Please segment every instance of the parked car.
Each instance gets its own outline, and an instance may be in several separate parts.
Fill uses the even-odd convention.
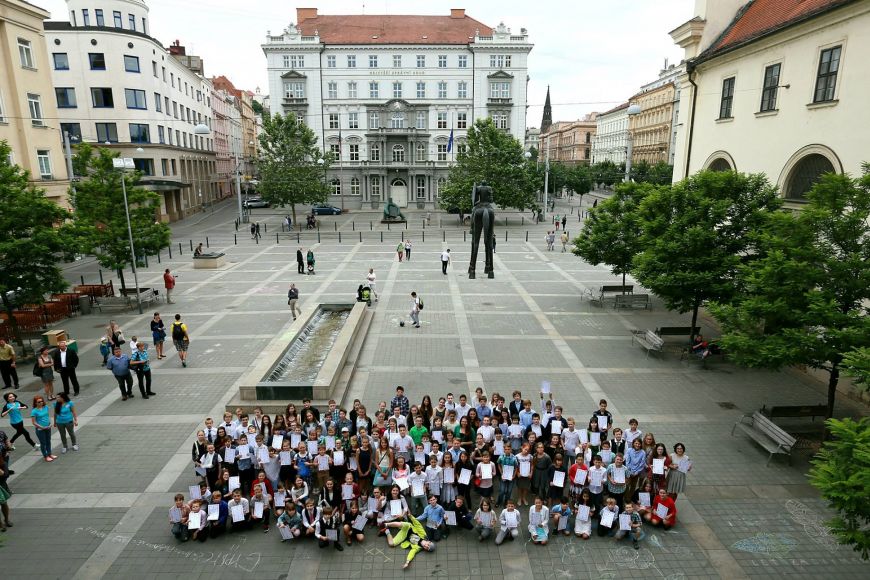
[[[270,203],[260,198],[251,198],[244,201],[244,206],[247,208],[266,208],[270,207]]]
[[[323,204],[317,204],[312,206],[311,210],[313,214],[318,215],[341,215],[343,211],[339,208],[331,205]]]

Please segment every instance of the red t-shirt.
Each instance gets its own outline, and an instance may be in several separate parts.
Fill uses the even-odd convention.
[[[170,289],[174,288],[175,284],[175,278],[168,272],[163,275],[165,287],[166,289]]]

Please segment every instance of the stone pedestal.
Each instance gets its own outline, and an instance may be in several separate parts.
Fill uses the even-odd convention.
[[[225,265],[226,259],[224,253],[205,253],[198,256],[194,256],[194,269],[214,269],[219,268]]]

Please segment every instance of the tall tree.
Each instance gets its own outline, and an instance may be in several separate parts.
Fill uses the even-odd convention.
[[[768,214],[781,205],[776,191],[762,175],[749,175],[732,172],[700,172],[670,187],[659,187],[646,196],[641,205],[640,212],[644,249],[635,259],[634,276],[645,286],[662,298],[670,309],[683,313],[692,311],[692,328],[696,327],[698,310],[705,301],[727,302],[735,295],[737,270],[743,258],[750,250],[750,234],[760,226]]]
[[[588,167],[583,165],[578,165],[568,168],[565,177],[565,185],[568,190],[580,197],[580,204],[582,205],[583,196],[591,190],[592,186],[592,180],[590,171]]]
[[[854,350],[870,346],[870,322],[866,306],[870,300],[870,191],[870,173],[857,180],[841,175],[828,174],[807,195],[807,205],[796,214],[781,212],[770,217],[754,235],[756,241],[753,257],[740,269],[741,291],[733,301],[724,303],[713,310],[723,329],[722,344],[734,361],[746,366],[775,369],[798,364],[828,372],[828,417],[832,416],[844,356],[851,354],[854,363]]]
[[[468,129],[466,147],[459,150],[456,165],[452,167],[443,192],[440,196],[441,207],[445,209],[457,208],[464,213],[470,212],[472,187],[476,183],[486,182],[492,187],[494,202],[499,206],[505,208],[515,208],[521,211],[536,206],[536,191],[530,165],[524,157],[522,144],[511,135],[496,127],[490,118],[478,120]]]
[[[274,205],[291,206],[293,221],[297,223],[296,214],[296,204],[305,205],[324,202],[328,199],[329,188],[325,181],[326,171],[330,164],[331,155],[324,156],[317,144],[318,140],[312,129],[305,124],[298,122],[296,115],[292,113],[285,116],[266,114],[263,119],[263,131],[259,138],[261,149],[257,164],[260,175],[259,191],[264,199]]]
[[[0,231],[4,232],[0,240],[0,296],[15,340],[23,345],[18,326],[12,313],[15,305],[43,303],[46,293],[63,291],[67,285],[57,264],[61,255],[71,250],[71,245],[65,237],[63,223],[70,215],[67,211],[45,197],[44,191],[29,183],[29,173],[9,161],[10,146],[4,141],[0,141]],[[14,304],[12,298],[10,292],[14,293]]]
[[[622,170],[618,165],[611,161],[607,160],[602,162],[596,163],[590,167],[594,184],[599,184],[607,186],[611,186],[623,180],[624,174],[624,167]]]
[[[112,161],[120,155],[105,148],[95,148],[86,143],[77,146],[73,161],[75,172],[80,178],[70,196],[74,219],[75,233],[83,251],[94,255],[101,266],[118,272],[122,289],[126,287],[123,270],[132,260],[123,198],[122,179],[125,185],[129,211],[130,223],[136,256],[141,257],[156,253],[170,245],[170,228],[158,219],[160,207],[160,195],[136,185],[140,176],[138,172],[116,170]]]
[[[573,253],[593,265],[603,263],[609,265],[613,274],[622,276],[622,285],[625,286],[626,275],[631,272],[635,257],[643,250],[642,233],[638,211],[642,200],[656,188],[646,184],[626,183],[617,186],[613,195],[591,210],[582,231],[574,241]]]

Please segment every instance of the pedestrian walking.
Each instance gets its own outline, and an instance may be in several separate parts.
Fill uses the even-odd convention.
[[[306,256],[308,275],[315,275],[315,258],[313,250],[309,249]]]
[[[404,247],[405,249],[404,243],[400,241],[397,246],[396,249],[399,261],[400,262],[402,262],[404,257]]]
[[[171,296],[176,284],[176,278],[170,273],[170,269],[166,268],[163,276],[167,302],[169,304],[173,303]]]
[[[54,363],[52,358],[48,353],[48,347],[42,346],[36,364],[39,370],[39,375],[43,383],[47,399],[54,402],[55,398],[53,391],[53,384],[54,376],[53,369]]]
[[[21,411],[30,408],[25,403],[18,401],[17,393],[7,393],[4,398],[5,400],[0,416],[4,417],[9,416],[10,426],[15,430],[15,434],[10,438],[10,444],[14,444],[15,440],[22,435],[29,445],[37,449],[38,446],[31,437],[25,427]]]
[[[194,257],[202,256],[203,252],[203,244],[199,243],[195,249],[194,252]]]
[[[419,318],[420,304],[421,304],[416,292],[411,292],[411,300],[410,317],[415,328],[420,328]]]
[[[146,345],[141,341],[136,344],[137,348],[131,357],[130,366],[135,370],[137,377],[139,389],[143,399],[147,399],[151,396],[156,396],[156,393],[152,391],[151,385],[152,381],[151,369]]]
[[[561,221],[562,226],[562,230],[564,231],[566,226],[567,220],[567,216],[565,215],[563,215]]]
[[[261,238],[260,226],[259,222],[256,222],[255,225],[255,237],[259,239],[260,238]]]
[[[153,318],[150,322],[150,325],[152,333],[153,344],[154,344],[158,359],[167,358],[164,354],[163,348],[166,336],[165,325],[160,316],[159,312],[155,312]]]
[[[412,245],[411,239],[407,239],[404,244],[405,252],[405,260],[410,261]]]
[[[449,248],[442,252],[441,257],[442,272],[445,276],[447,273],[447,269],[450,262],[450,250]]]
[[[554,217],[555,230],[557,231],[559,230],[560,222],[560,217],[557,213]]]
[[[74,429],[78,425],[77,414],[73,403],[70,399],[67,393],[60,393],[54,407],[54,427],[59,431],[62,443],[61,453],[65,455],[68,451],[67,435],[68,435],[74,451],[78,451],[79,447]]]
[[[305,265],[304,258],[301,245],[297,250],[296,255],[297,265],[297,269],[299,274],[305,274]]]
[[[55,371],[59,373],[62,381],[64,393],[69,396],[69,388],[72,382],[74,395],[79,395],[80,389],[76,374],[76,370],[79,360],[77,353],[69,349],[66,341],[58,341],[58,348],[53,354],[53,367]]]
[[[4,385],[3,389],[9,389],[13,387],[16,389],[20,388],[16,365],[16,353],[14,347],[6,342],[5,339],[0,338],[0,373],[2,377]]]
[[[190,340],[186,324],[181,321],[181,315],[176,313],[175,320],[171,326],[171,334],[174,345],[179,355],[183,367],[187,367],[188,349]]]
[[[251,238],[251,239],[255,239],[256,235],[256,231],[257,231],[255,223],[252,222],[250,226]]]
[[[300,312],[297,308],[297,303],[299,296],[298,290],[295,286],[295,284],[291,283],[288,292],[288,304],[291,309],[291,313],[293,317],[293,321],[297,319],[297,313]]]
[[[366,280],[372,296],[374,296],[376,302],[380,299],[376,290],[376,276],[374,272],[373,268],[370,268],[367,275]]]
[[[107,361],[106,368],[111,371],[118,384],[119,388],[121,392],[123,401],[133,397],[132,391],[133,379],[130,369],[130,357],[122,352],[121,347],[114,347],[113,356]]]
[[[38,440],[40,445],[40,449],[46,462],[51,462],[58,457],[52,454],[51,443],[51,433],[52,425],[50,417],[50,411],[44,398],[40,395],[36,395],[33,400],[33,407],[31,410],[31,420],[32,424],[36,430]]]
[[[560,239],[562,246],[562,253],[565,253],[567,250],[567,244],[569,239],[567,233],[563,229],[563,233],[561,235]]]

